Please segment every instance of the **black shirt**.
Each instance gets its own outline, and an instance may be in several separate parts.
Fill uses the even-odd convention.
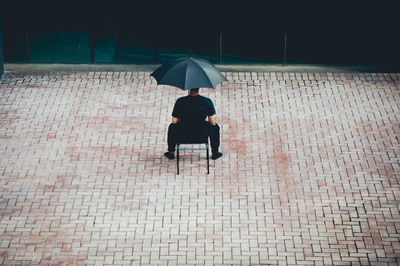
[[[195,96],[187,96],[179,98],[176,102],[173,109],[172,116],[178,118],[180,123],[189,123],[204,122],[207,116],[211,116],[215,114],[215,110],[214,106],[212,102],[209,98],[199,95]]]

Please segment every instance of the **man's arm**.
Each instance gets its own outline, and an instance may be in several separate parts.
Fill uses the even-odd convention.
[[[213,116],[208,116],[208,120],[211,125],[216,125],[215,115],[211,115]]]
[[[181,109],[180,98],[175,102],[172,114],[172,124],[177,124],[179,120],[178,115],[179,117],[181,113]]]
[[[212,126],[216,125],[216,118],[215,116],[216,112],[213,104],[211,100],[210,99],[206,99],[208,100],[208,108],[207,113],[208,117],[208,121]]]
[[[173,116],[172,117],[172,122],[173,124],[177,124],[179,120],[180,119]]]

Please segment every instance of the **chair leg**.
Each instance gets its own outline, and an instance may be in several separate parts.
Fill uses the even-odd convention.
[[[179,175],[179,143],[177,146],[177,175]]]
[[[207,174],[209,174],[209,148],[207,143],[206,146],[206,150],[207,156],[206,154],[207,162]]]

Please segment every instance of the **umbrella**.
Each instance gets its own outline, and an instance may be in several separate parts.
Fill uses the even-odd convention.
[[[215,88],[218,84],[228,80],[210,63],[206,60],[197,58],[187,57],[189,58],[180,58],[169,61],[158,68],[151,74],[157,81],[158,84],[170,85],[186,90],[197,88]]]

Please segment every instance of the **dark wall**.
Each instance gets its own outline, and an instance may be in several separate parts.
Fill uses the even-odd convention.
[[[197,50],[202,49],[211,54],[219,51],[219,34],[223,32],[223,52],[228,55],[250,58],[259,58],[268,62],[278,62],[282,60],[284,34],[287,33],[287,63],[302,63],[399,66],[399,51],[400,43],[397,37],[398,25],[395,1],[382,1],[371,3],[367,1],[250,1],[170,1],[115,1],[104,4],[88,1],[62,1],[57,4],[53,2],[29,1],[22,7],[18,1],[7,1],[10,6],[3,9],[4,31],[22,40],[26,31],[37,32],[87,31],[101,34],[105,32],[118,32],[118,40],[123,46],[132,43],[162,49],[185,48]],[[14,47],[7,39],[4,44],[8,50]]]

